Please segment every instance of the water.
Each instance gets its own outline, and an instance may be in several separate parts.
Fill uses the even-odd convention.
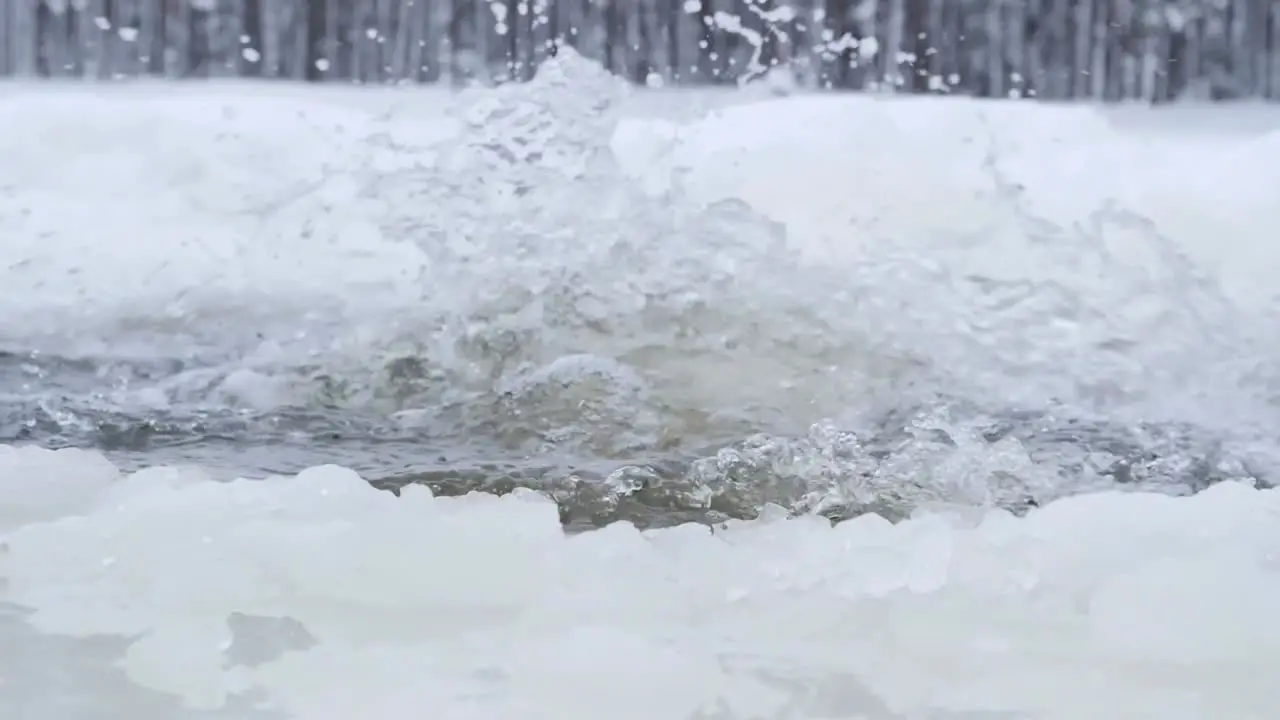
[[[276,91],[235,86],[166,90],[7,89],[0,148],[0,443],[0,649],[0,704],[12,717],[383,717],[890,718],[1263,717],[1280,697],[1261,679],[1280,656],[1280,636],[1258,621],[1280,597],[1276,387],[1273,290],[1277,135],[1144,131],[1088,108],[834,97],[729,102],[674,94],[639,97],[598,68],[566,53],[528,85],[465,93]]]

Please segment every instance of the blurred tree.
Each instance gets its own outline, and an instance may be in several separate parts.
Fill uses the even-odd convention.
[[[790,74],[802,85],[883,92],[960,93],[991,97],[1168,101],[1178,98],[1226,99],[1248,97],[1280,99],[1280,0],[0,0],[0,75],[110,79],[152,74],[173,77],[259,77],[366,83],[415,82],[495,82],[527,79],[557,45],[568,44],[632,81],[650,83],[721,84],[752,81],[770,72]]]

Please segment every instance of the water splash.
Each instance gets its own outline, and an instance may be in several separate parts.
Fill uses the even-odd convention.
[[[33,372],[60,396],[33,398],[19,379],[0,419],[5,439],[109,447],[131,465],[214,445],[239,458],[262,443],[291,449],[256,461],[255,472],[293,472],[323,456],[358,468],[384,487],[423,481],[441,493],[534,486],[556,495],[566,516],[595,523],[623,517],[643,523],[750,516],[767,504],[840,518],[871,510],[899,518],[922,506],[965,504],[1023,509],[1070,493],[1114,485],[1190,492],[1222,479],[1270,479],[1276,466],[1264,431],[1274,427],[1275,352],[1254,331],[1263,325],[1234,306],[1151,222],[1122,206],[1100,206],[1073,228],[1039,217],[999,150],[982,159],[978,198],[991,221],[977,229],[932,228],[907,238],[870,223],[844,230],[859,252],[818,244],[736,196],[705,203],[691,174],[676,172],[659,193],[632,179],[609,149],[631,92],[624,83],[566,49],[529,83],[463,92],[449,118],[456,132],[448,142],[416,145],[405,131],[374,123],[353,146],[362,149],[279,204],[255,208],[256,221],[278,233],[318,208],[360,219],[323,233],[307,220],[316,253],[346,229],[395,249],[386,290],[372,274],[293,310],[261,314],[236,291],[237,323],[182,314],[193,330],[162,312],[130,331],[160,347],[202,331],[210,356],[112,357],[15,351],[0,367],[6,378]],[[220,295],[205,288],[204,302],[215,309]]]

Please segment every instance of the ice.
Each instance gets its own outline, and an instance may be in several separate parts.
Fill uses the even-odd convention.
[[[0,457],[4,458],[5,482],[0,485],[0,531],[6,530],[21,522],[37,519],[56,519],[62,515],[81,511],[86,498],[93,497],[96,491],[115,480],[118,474],[116,468],[100,456],[68,449],[61,460],[80,456],[76,472],[69,475],[62,472],[61,462],[50,454],[29,452],[8,446],[0,446]],[[34,496],[28,492],[28,486],[31,482],[40,485],[40,493]],[[12,478],[25,478],[22,485],[7,478]]]
[[[216,483],[195,470],[161,469],[103,479],[102,459],[84,453],[27,448],[0,455],[4,486],[28,501],[0,537],[0,600],[30,609],[26,622],[49,636],[134,638],[118,664],[134,685],[180,697],[188,708],[217,708],[231,695],[256,696],[259,707],[310,720],[360,716],[470,718],[834,717],[1262,718],[1280,698],[1269,672],[1280,658],[1280,630],[1267,620],[1280,592],[1280,493],[1228,482],[1191,497],[1104,493],[1065,499],[1020,518],[1004,513],[927,513],[894,525],[870,515],[834,526],[816,516],[791,519],[767,512],[757,521],[639,532],[624,523],[573,537],[562,533],[554,505],[530,493],[445,499],[411,487],[399,497],[374,489],[341,467],[318,467],[294,477]],[[89,681],[105,668],[80,667],[94,702],[125,715],[137,697]],[[49,687],[0,685],[0,707],[38,707]],[[0,656],[15,662],[26,650],[16,634],[1,645]],[[65,478],[100,478],[69,493]]]

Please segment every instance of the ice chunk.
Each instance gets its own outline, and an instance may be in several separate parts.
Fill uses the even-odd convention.
[[[30,609],[26,622],[46,635],[133,637],[120,665],[136,685],[180,696],[188,708],[213,708],[253,690],[293,717],[320,720],[376,710],[380,716],[527,718],[684,717],[707,712],[744,720],[807,710],[820,717],[948,717],[1000,713],[1037,718],[1264,716],[1280,697],[1268,674],[1280,654],[1280,637],[1265,620],[1280,597],[1280,492],[1227,483],[1190,498],[1104,493],[1061,500],[1021,518],[996,510],[981,518],[927,513],[893,524],[869,515],[833,527],[824,518],[776,516],[714,528],[688,526],[640,533],[627,524],[569,537],[560,530],[555,504],[530,493],[438,499],[425,492],[381,493],[340,467],[320,467],[290,478],[218,483],[199,472],[158,469],[116,479],[110,490],[69,502],[64,494],[27,495],[24,524],[2,534],[4,599]],[[116,478],[105,461],[90,453],[0,450],[6,493],[39,472],[46,483],[79,477]],[[0,653],[17,659],[38,636],[17,635]],[[128,703],[126,695],[92,696],[97,704]]]

